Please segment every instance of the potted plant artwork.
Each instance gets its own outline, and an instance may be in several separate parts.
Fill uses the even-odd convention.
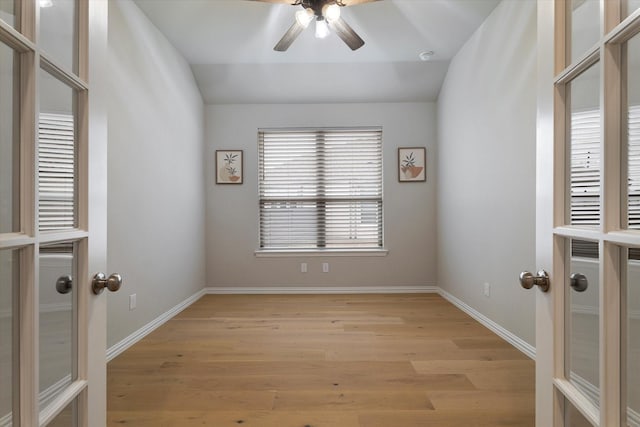
[[[242,150],[216,150],[216,183],[221,184],[237,184],[242,183]]]
[[[426,180],[425,168],[426,154],[426,149],[421,147],[415,148],[399,148],[399,182],[422,181]]]

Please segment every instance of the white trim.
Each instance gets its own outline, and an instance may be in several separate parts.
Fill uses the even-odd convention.
[[[39,426],[45,426],[50,423],[82,392],[87,388],[88,382],[85,380],[77,380],[72,382],[51,399],[49,403],[39,411],[38,417],[39,417]]]
[[[570,381],[575,383],[576,387],[587,396],[586,397],[597,405],[600,405],[600,392],[599,388],[574,372],[570,372]],[[640,413],[627,406],[627,421],[630,427],[640,427]]]
[[[0,417],[0,427],[11,427],[12,425],[12,412],[9,413],[2,417]]]
[[[47,304],[43,304],[39,305],[39,313],[47,313],[67,311],[71,312],[72,308],[72,303],[49,303]],[[12,317],[13,313],[10,309],[0,309],[0,318],[7,318]]]
[[[73,307],[72,308],[72,303],[65,302],[63,303],[57,303],[39,304],[39,313],[43,313],[64,312],[65,311],[71,312]]]
[[[108,362],[116,357],[133,345],[162,325],[206,294],[206,289],[202,289],[193,295],[167,311],[145,325],[114,345],[108,348],[106,358]]]
[[[628,407],[627,410],[627,422],[629,423],[630,427],[640,427],[640,413],[636,412],[636,411]]]
[[[383,257],[387,256],[389,251],[383,248],[379,249],[314,249],[304,250],[300,249],[296,250],[285,250],[267,249],[269,250],[259,249],[254,251],[255,257],[306,257]]]
[[[440,288],[438,288],[441,296],[472,317],[522,352],[534,361],[536,357],[536,348],[506,329],[482,314],[456,297]]]
[[[572,305],[570,309],[571,313],[599,316],[600,312],[599,307],[596,307],[584,305]],[[632,310],[627,312],[628,318],[631,319],[636,320],[640,319],[640,310]]]
[[[416,293],[438,293],[439,287],[432,285],[414,286],[366,286],[361,287],[355,286],[346,287],[324,286],[268,286],[266,287],[242,286],[208,287],[204,290],[206,294],[382,294],[386,293],[391,294]]]
[[[39,393],[39,407],[44,408],[50,404],[57,396],[60,392],[68,387],[72,382],[70,373],[66,375],[55,383],[50,386],[46,389]]]
[[[598,407],[600,403],[600,392],[599,388],[591,383],[581,376],[572,371],[571,370],[569,377],[570,381],[574,383],[577,388],[590,400]]]

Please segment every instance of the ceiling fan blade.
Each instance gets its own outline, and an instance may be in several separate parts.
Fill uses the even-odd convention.
[[[342,18],[337,18],[339,19],[329,22],[329,27],[354,51],[362,47],[365,43],[362,39]]]
[[[302,32],[305,28],[304,26],[297,22],[297,19],[294,23],[287,31],[277,44],[275,45],[274,50],[282,52],[286,51],[295,40]]]

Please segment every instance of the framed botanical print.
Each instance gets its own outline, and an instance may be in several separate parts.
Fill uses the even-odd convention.
[[[216,184],[243,184],[243,150],[216,150]]]
[[[426,148],[422,147],[402,147],[398,149],[398,176],[400,182],[422,182],[426,181]]]

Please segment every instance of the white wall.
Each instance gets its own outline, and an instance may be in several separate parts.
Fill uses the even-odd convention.
[[[108,346],[114,344],[203,288],[205,281],[204,211],[203,130],[203,104],[188,64],[130,0],[109,1],[109,73],[111,80],[108,103],[109,122],[108,173],[108,272],[120,272],[124,278],[124,285],[118,293],[108,293]],[[137,294],[137,310],[129,311],[128,304],[129,294]]]
[[[523,270],[535,271],[535,139],[536,99],[535,87],[536,35],[535,0],[503,1],[463,47],[452,61],[438,100],[438,284],[444,289],[530,344],[535,345],[534,291],[525,291],[519,286],[518,275]],[[483,286],[485,282],[491,285],[490,297],[483,296]]]
[[[213,287],[326,286],[348,287],[367,286],[414,286],[435,285],[435,164],[436,132],[435,105],[430,103],[402,103],[396,104],[256,105],[210,105],[206,107],[207,175],[206,180],[207,202],[207,284]],[[320,127],[326,126],[383,126],[384,218],[385,247],[390,251],[386,257],[330,257],[255,258],[254,252],[258,246],[258,215],[257,134],[258,128],[281,127]],[[399,146],[423,146],[427,148],[427,183],[398,183],[396,164]],[[244,149],[244,185],[216,185],[214,171],[216,149]],[[330,273],[321,273],[321,262],[330,262]],[[300,262],[307,262],[309,271],[305,274],[300,272]]]

